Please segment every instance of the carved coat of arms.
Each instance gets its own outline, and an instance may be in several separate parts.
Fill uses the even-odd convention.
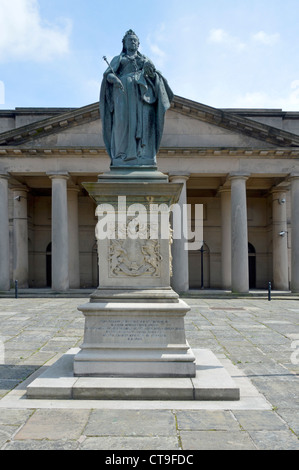
[[[126,276],[140,276],[144,275],[158,277],[160,276],[160,268],[162,257],[160,254],[160,246],[158,240],[146,239],[135,239],[127,238],[123,240],[110,240],[109,261],[109,267],[110,275],[115,276],[123,275]]]

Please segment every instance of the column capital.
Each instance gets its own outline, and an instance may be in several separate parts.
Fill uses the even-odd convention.
[[[15,192],[20,191],[20,192],[24,192],[28,193],[30,191],[28,187],[19,185],[15,185],[15,186],[10,187],[11,190]]]
[[[46,173],[49,178],[52,179],[63,179],[68,180],[69,178],[69,174],[70,173],[61,171],[62,172],[50,172]]]
[[[222,185],[224,186],[220,186],[217,191],[217,193],[221,194],[222,193],[231,193],[231,188],[230,186],[226,186]]]
[[[9,174],[4,172],[0,172],[0,179],[10,180],[8,179],[10,179],[10,175]]]
[[[299,172],[293,172],[289,174],[288,179],[290,181],[294,180],[298,180],[299,178]]]
[[[271,193],[269,194],[281,193],[285,193],[289,191],[289,185],[287,186],[275,186],[271,188],[269,192]]]
[[[68,186],[67,189],[68,192],[73,192],[78,193],[80,192],[80,188],[81,187],[77,186],[73,185],[75,186]]]
[[[173,172],[169,173],[169,178],[170,182],[178,181],[179,180],[184,182],[188,180],[190,177],[190,173],[183,172],[179,172],[179,171],[177,172]]]
[[[242,172],[235,171],[237,172],[232,172],[229,174],[227,179],[230,181],[233,180],[238,179],[247,181],[250,176],[250,173]]]

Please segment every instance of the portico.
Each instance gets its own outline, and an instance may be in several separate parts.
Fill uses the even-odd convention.
[[[299,292],[299,230],[298,225],[299,189],[299,117],[292,115],[288,127],[292,132],[261,123],[252,116],[248,119],[239,111],[222,111],[176,97],[173,106],[167,113],[164,133],[160,150],[157,158],[159,171],[169,175],[171,181],[184,183],[179,204],[203,204],[203,232],[204,252],[184,250],[185,240],[172,240],[173,272],[172,285],[179,292],[185,292],[190,288],[200,289],[203,274],[205,288],[222,289],[246,293],[253,282],[255,288],[264,290],[271,281],[274,289]],[[45,112],[44,119],[31,123],[28,110],[28,124],[20,128],[12,128],[0,135],[0,213],[1,217],[0,238],[1,263],[0,270],[0,290],[7,291],[17,279],[20,286],[45,287],[47,282],[47,257],[51,256],[51,286],[56,292],[76,288],[97,287],[97,259],[95,247],[95,206],[81,184],[96,181],[98,176],[109,168],[109,161],[101,137],[101,123],[97,103],[78,110]],[[254,261],[249,270],[248,245],[254,250],[250,255]],[[13,119],[14,112],[10,111],[5,119]],[[270,112],[260,111],[270,120]],[[255,281],[249,278],[255,268]],[[181,219],[182,226],[189,221]]]

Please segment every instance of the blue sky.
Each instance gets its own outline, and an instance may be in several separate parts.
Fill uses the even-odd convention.
[[[105,64],[102,58],[104,54],[110,59],[120,52],[123,35],[130,28],[135,30],[141,42],[141,52],[150,58],[167,79],[175,94],[211,106],[222,108],[281,108],[286,111],[299,111],[299,73],[298,44],[299,0],[79,0],[0,0],[0,109],[13,109],[17,107],[78,107],[97,102],[99,95],[99,89]]]

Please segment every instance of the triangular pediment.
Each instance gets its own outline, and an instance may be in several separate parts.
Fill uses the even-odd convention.
[[[261,140],[244,133],[237,130],[232,130],[228,128],[184,114],[171,109],[167,113],[161,145],[161,147],[172,148],[195,148],[202,147],[206,148],[237,147],[248,148],[252,147],[254,148],[261,147]],[[262,141],[263,148],[273,148],[274,145],[266,141]]]
[[[206,147],[263,147],[267,148],[276,147],[299,147],[299,136],[295,134],[225,111],[175,96],[171,108],[167,113],[161,147],[191,148]],[[104,147],[102,136],[102,128],[98,102],[90,105],[70,111],[5,132],[0,134],[0,146],[38,147]]]
[[[64,128],[50,132],[35,138],[24,143],[23,146],[30,147],[64,148],[69,147],[73,148],[76,147],[104,147],[104,143],[102,135],[102,122],[98,114],[97,119],[71,125],[65,125]]]
[[[254,120],[242,117],[234,113],[211,107],[177,96],[176,96],[173,103],[172,110],[175,112],[203,122],[208,123],[219,128],[224,129],[236,135],[242,135],[259,141],[260,143],[269,144],[276,147],[280,146],[283,147],[295,147],[299,146],[299,136],[290,132],[287,132],[272,126],[255,121]]]
[[[0,134],[0,146],[6,145],[25,146],[29,144],[40,146],[44,140],[45,145],[47,145],[47,139],[53,135],[62,134],[67,134],[72,129],[77,128],[82,128],[82,132],[88,132],[88,125],[97,121],[100,123],[100,116],[98,103],[93,104],[60,114],[53,117],[38,121],[31,124],[20,127],[4,133]],[[84,130],[83,126],[87,126]]]

